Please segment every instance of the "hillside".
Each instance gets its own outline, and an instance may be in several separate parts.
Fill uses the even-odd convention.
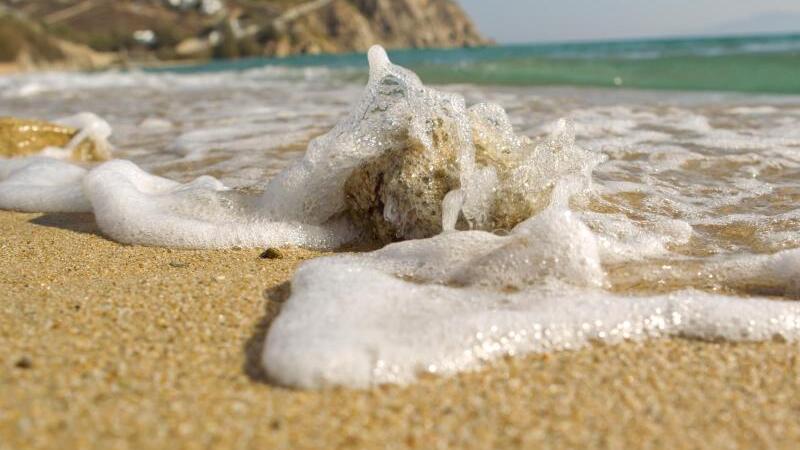
[[[29,66],[58,63],[82,66],[101,66],[109,57],[119,63],[182,59],[231,58],[250,56],[282,56],[299,53],[319,53],[361,51],[378,42],[390,48],[454,47],[483,45],[487,43],[455,0],[114,0],[0,0],[0,62],[21,64]]]

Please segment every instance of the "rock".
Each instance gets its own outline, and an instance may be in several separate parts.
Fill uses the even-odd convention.
[[[525,166],[525,159],[530,153],[524,149],[533,147],[532,142],[526,137],[516,135],[506,113],[500,106],[491,104],[479,104],[469,109],[469,116],[476,163],[480,167],[492,167],[497,177],[496,193],[485,221],[479,228],[489,231],[508,231],[518,224],[546,206],[549,195],[535,195],[513,181],[518,175],[518,169]],[[549,194],[549,190],[545,189],[545,194]]]
[[[446,229],[509,230],[548,204],[550,184],[546,180],[561,170],[554,166],[545,177],[538,169],[547,170],[548,159],[559,159],[560,149],[541,148],[528,138],[516,135],[504,110],[499,105],[479,104],[467,109],[463,98],[425,88],[415,75],[391,63],[382,48],[370,50],[370,82],[364,116],[356,121],[357,142],[368,142],[367,147],[373,156],[358,162],[343,183],[344,212],[358,230],[364,230],[364,239],[383,244],[399,240],[429,238]],[[548,153],[538,161],[540,152]]]
[[[269,248],[262,252],[259,258],[264,259],[283,259],[284,255],[282,251],[276,248]]]
[[[371,230],[372,238],[384,243],[402,239],[415,239],[429,237],[440,233],[442,225],[442,201],[447,193],[459,187],[459,169],[457,161],[457,150],[453,145],[453,140],[443,117],[434,121],[431,131],[432,149],[427,149],[419,142],[409,141],[407,147],[389,152],[355,170],[344,184],[348,214],[359,229]]]
[[[33,366],[32,360],[29,358],[25,356],[23,356],[15,362],[15,367],[21,369],[31,369]]]
[[[312,2],[320,5],[281,24],[272,43],[268,43],[265,52],[277,56],[300,53],[366,51],[372,44],[379,43],[390,48],[463,47],[487,45],[491,42],[482,37],[470,19],[457,3],[449,0],[356,0],[352,1]]]
[[[8,117],[0,117],[0,156],[6,157],[25,156],[36,154],[49,147],[65,148],[79,131],[75,128],[37,120]],[[84,161],[107,161],[110,157],[107,149],[97,146],[93,140],[84,138],[72,151],[70,156],[73,160]]]
[[[453,220],[457,229],[471,229],[505,233],[548,206],[552,199],[553,182],[560,174],[581,172],[584,166],[592,166],[592,157],[573,145],[575,140],[567,129],[564,136],[558,133],[539,142],[515,134],[507,116],[500,106],[489,104],[478,104],[467,110],[467,118],[463,122],[441,109],[441,115],[429,120],[424,133],[415,138],[407,137],[404,143],[355,168],[344,184],[346,213],[357,229],[366,230],[364,238],[383,244],[401,240],[429,238],[442,232],[445,198],[451,193],[457,194],[453,199],[462,204],[461,216],[448,219],[451,227]],[[474,150],[474,165],[466,187],[459,161],[460,146],[471,145]],[[471,139],[464,143],[458,135],[465,123]],[[472,203],[465,202],[465,195],[472,199]]]
[[[181,57],[192,57],[209,53],[211,50],[211,46],[208,40],[195,37],[190,37],[179,42],[175,49],[176,54]]]

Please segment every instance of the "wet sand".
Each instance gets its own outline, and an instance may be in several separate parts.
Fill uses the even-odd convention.
[[[800,435],[800,346],[791,343],[735,344],[668,340],[502,360],[483,370],[448,378],[427,377],[411,387],[385,386],[366,391],[339,389],[303,392],[273,386],[263,377],[258,361],[266,329],[288,294],[287,282],[300,262],[320,254],[302,250],[286,250],[283,260],[259,259],[260,250],[186,251],[118,245],[98,235],[91,215],[0,213],[0,442],[0,449],[202,449],[357,448],[687,448],[796,448]]]

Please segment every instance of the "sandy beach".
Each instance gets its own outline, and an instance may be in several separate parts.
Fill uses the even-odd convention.
[[[2,268],[0,277],[0,348],[4,348],[0,381],[0,450],[16,449],[303,448],[793,448],[800,439],[800,366],[798,345],[776,342],[750,345],[669,340],[502,360],[483,370],[448,378],[428,377],[409,387],[387,386],[366,390],[297,391],[274,386],[265,379],[258,363],[266,328],[287,297],[290,275],[302,261],[320,254],[289,248],[281,260],[261,260],[259,250],[187,251],[119,245],[100,236],[90,215],[0,213]]]
[[[706,450],[800,450],[800,1],[700,1],[618,6],[615,2],[489,2],[478,0],[148,0],[0,0],[0,450],[563,449]]]

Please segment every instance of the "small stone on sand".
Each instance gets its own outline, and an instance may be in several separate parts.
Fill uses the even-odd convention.
[[[16,361],[15,366],[16,368],[23,369],[29,369],[33,367],[33,364],[30,358],[26,357],[22,357]]]
[[[269,248],[265,250],[265,251],[261,253],[260,258],[263,259],[282,259],[285,257],[284,256],[283,252],[276,248]]]

